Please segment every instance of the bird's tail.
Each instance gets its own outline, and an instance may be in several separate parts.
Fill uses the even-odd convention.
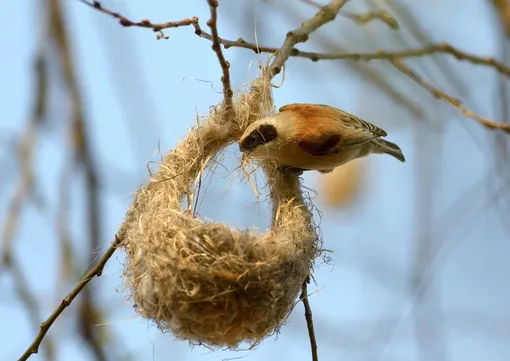
[[[392,156],[402,162],[405,162],[405,157],[400,147],[396,144],[379,138],[372,141],[376,144],[377,148],[376,152],[382,154],[387,154]]]

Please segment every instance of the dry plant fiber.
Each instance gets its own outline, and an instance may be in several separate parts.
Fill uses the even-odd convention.
[[[233,108],[228,109],[221,103],[211,109],[206,121],[191,129],[175,148],[163,158],[156,173],[151,176],[151,180],[138,191],[119,233],[123,240],[123,247],[127,254],[124,273],[125,283],[138,314],[155,322],[162,332],[171,331],[177,337],[193,343],[234,348],[244,341],[255,344],[279,329],[285,321],[295,302],[302,285],[319,253],[319,242],[311,214],[303,198],[298,176],[277,171],[275,164],[265,163],[260,164],[268,179],[273,210],[271,231],[262,236],[246,231],[233,230],[223,223],[207,223],[196,218],[180,204],[195,191],[194,185],[209,161],[221,150],[239,138],[245,128],[254,120],[275,113],[270,82],[264,70],[252,84],[248,92],[237,94]]]

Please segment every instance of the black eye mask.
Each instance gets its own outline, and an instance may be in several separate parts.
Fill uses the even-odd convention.
[[[249,151],[255,149],[259,145],[265,144],[273,140],[277,137],[277,133],[276,128],[272,125],[267,124],[263,124],[258,128],[252,131],[240,144],[240,149],[243,151]]]

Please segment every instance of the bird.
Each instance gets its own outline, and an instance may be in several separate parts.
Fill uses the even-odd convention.
[[[262,118],[250,124],[239,139],[239,147],[241,152],[247,156],[259,159],[271,159],[279,161],[281,170],[297,172],[301,174],[305,171],[315,170],[321,173],[329,173],[334,169],[355,159],[365,157],[371,154],[387,154],[402,162],[406,160],[401,148],[396,144],[381,138],[387,137],[387,132],[379,127],[352,114],[328,105],[320,104],[293,103],[282,106],[276,114]]]

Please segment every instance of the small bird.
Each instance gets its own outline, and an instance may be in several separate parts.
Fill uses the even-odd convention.
[[[312,170],[316,170],[322,173],[329,173],[335,168],[352,160],[374,154],[388,154],[405,163],[405,158],[399,146],[381,138],[387,136],[386,131],[360,118],[339,109],[327,105],[317,104],[300,104],[296,103],[286,105],[280,108],[277,114],[257,120],[249,126],[241,137],[239,143],[240,149],[244,154],[258,158],[266,158],[278,160],[282,165],[281,170],[301,172]]]

